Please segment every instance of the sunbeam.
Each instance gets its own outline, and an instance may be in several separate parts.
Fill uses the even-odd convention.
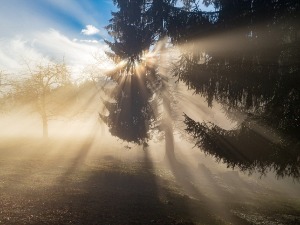
[[[204,225],[237,224],[300,224],[300,159],[299,144],[300,98],[299,87],[300,57],[299,26],[300,4],[293,0],[280,1],[270,0],[226,0],[143,0],[83,1],[66,0],[62,3],[57,0],[33,1],[12,0],[3,2],[0,11],[2,34],[0,44],[0,224],[97,224],[128,225],[137,224]]]

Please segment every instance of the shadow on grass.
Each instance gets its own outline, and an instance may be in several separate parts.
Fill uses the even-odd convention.
[[[99,145],[93,145],[90,139],[80,145],[74,143],[69,146],[69,152],[57,153],[51,159],[44,152],[50,150],[52,145],[43,145],[39,143],[35,145],[27,144],[11,144],[0,147],[0,224],[20,225],[25,224],[109,224],[175,224],[179,225],[206,224],[247,224],[247,222],[240,220],[230,213],[230,208],[228,199],[217,201],[207,197],[206,189],[201,189],[201,180],[210,189],[218,193],[222,196],[226,194],[213,177],[212,171],[205,167],[199,167],[197,176],[203,177],[195,183],[189,167],[176,161],[172,162],[171,166],[172,176],[163,176],[165,172],[169,174],[169,169],[158,163],[154,165],[150,158],[147,150],[143,152],[143,158],[139,161],[130,160],[122,161],[106,153],[93,156],[93,152]],[[235,175],[231,173],[222,178],[244,189],[250,188],[246,184],[239,182]],[[19,158],[19,153],[27,150],[28,156]],[[236,194],[230,195],[226,195],[230,197],[237,196],[237,200],[241,201]],[[290,209],[289,213],[298,214],[300,210],[293,212]],[[36,153],[43,146],[43,152]],[[74,145],[77,151],[73,151]]]
[[[68,221],[72,224],[167,224],[194,224],[189,220],[190,216],[186,206],[186,199],[182,196],[177,195],[160,186],[160,181],[153,173],[153,166],[147,151],[144,151],[144,157],[142,162],[128,164],[115,159],[109,156],[109,162],[98,162],[106,164],[105,169],[96,170],[89,173],[86,181],[73,183],[65,179],[66,183],[61,183],[60,187],[65,187],[65,194],[55,204],[59,207],[67,209],[68,213],[65,215],[63,223],[67,223]],[[173,200],[166,200],[171,198]]]
[[[222,199],[229,194],[227,192],[226,194],[212,178],[212,174],[204,173],[208,171],[206,171],[201,168],[198,169],[199,174],[192,174],[188,166],[182,163],[177,161],[176,158],[167,158],[166,162],[175,178],[177,184],[181,186],[187,195],[188,195],[205,205],[207,211],[212,213],[215,217],[220,219],[226,224],[232,224],[249,225],[248,222],[238,217],[230,212],[230,207],[223,202],[227,202]],[[216,194],[218,199],[212,199],[204,195],[201,191],[201,181],[204,181],[203,185],[209,185],[212,190]],[[197,179],[197,177],[201,177],[206,179]],[[196,213],[195,210],[191,210],[191,212]],[[204,212],[198,212],[201,213],[206,213]],[[200,187],[197,186],[200,185]]]
[[[49,162],[45,159],[45,168],[41,165],[37,168],[21,170],[20,168],[9,168],[5,174],[2,170],[0,176],[0,224],[20,225],[25,224],[103,224],[164,224],[191,225],[200,220],[202,224],[220,224],[213,215],[195,201],[179,193],[172,191],[167,181],[155,174],[152,162],[148,155],[148,151],[144,151],[143,159],[138,162],[122,162],[111,156],[96,158],[82,165],[87,153],[82,153],[83,150],[64,167],[60,167],[53,161]],[[11,173],[18,174],[27,181],[19,183],[20,179],[11,179]],[[190,211],[191,205],[199,210],[199,217],[195,217]],[[82,145],[82,149],[89,150],[90,141]],[[30,158],[25,158],[22,165],[32,162]],[[57,180],[50,185],[50,180]],[[38,176],[30,176],[35,172]],[[13,163],[13,157],[8,163]],[[37,157],[33,163],[38,161]]]

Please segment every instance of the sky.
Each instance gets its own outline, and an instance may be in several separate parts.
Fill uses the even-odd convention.
[[[110,38],[104,28],[109,23],[108,21],[111,17],[111,11],[116,11],[111,0],[1,0],[0,11],[0,71],[9,74],[17,75],[25,70],[27,64],[33,64],[48,60],[53,61],[60,61],[64,60],[69,66],[72,73],[77,75],[87,67],[96,63],[100,58],[103,59],[104,51],[108,48],[102,40]]]
[[[42,62],[54,61],[61,62],[63,59],[69,67],[72,74],[77,78],[90,68],[101,70],[111,66],[104,52],[108,50],[108,46],[104,43],[103,39],[110,39],[104,27],[109,24],[112,11],[118,11],[111,0],[1,0],[0,11],[0,72],[7,74],[16,76],[26,73],[27,65],[33,66]]]

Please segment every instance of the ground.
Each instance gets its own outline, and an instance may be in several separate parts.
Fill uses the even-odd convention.
[[[179,225],[200,224],[284,224],[295,225],[300,223],[300,197],[297,192],[288,195],[272,189],[251,178],[245,180],[239,172],[230,170],[220,173],[213,171],[204,163],[199,162],[197,167],[191,169],[181,162],[173,162],[171,166],[167,166],[164,160],[152,160],[148,151],[141,148],[135,150],[121,144],[118,150],[112,150],[116,147],[107,145],[107,151],[97,154],[98,145],[88,141],[69,140],[64,142],[27,139],[4,139],[0,143],[0,224],[115,224],[175,224]],[[134,152],[139,152],[137,157],[130,157]]]

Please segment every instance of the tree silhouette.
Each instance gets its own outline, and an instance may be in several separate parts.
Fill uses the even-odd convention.
[[[231,168],[238,168],[243,171],[248,171],[249,173],[258,172],[264,174],[269,171],[274,171],[278,177],[289,176],[299,180],[300,172],[300,167],[299,160],[300,156],[299,147],[300,147],[299,142],[292,141],[287,137],[279,137],[272,128],[261,127],[260,124],[253,122],[252,118],[244,120],[235,130],[225,130],[218,126],[212,123],[202,122],[203,123],[196,122],[186,115],[185,116],[185,123],[187,126],[186,131],[196,139],[196,146],[200,148],[206,153],[215,157],[217,161],[221,161]]]
[[[147,105],[159,85],[162,91],[167,85],[159,77],[155,68],[145,66],[143,51],[147,51],[164,36],[168,36],[170,42],[181,50],[182,54],[173,71],[175,77],[184,82],[187,86],[206,98],[208,106],[212,107],[214,101],[220,102],[227,112],[236,112],[249,115],[247,119],[269,128],[291,143],[286,146],[298,146],[299,132],[300,99],[299,88],[299,12],[300,4],[294,1],[250,0],[240,1],[206,0],[201,2],[208,6],[213,4],[215,11],[211,12],[204,12],[198,7],[200,1],[114,1],[120,10],[114,14],[110,24],[107,28],[115,42],[107,42],[112,51],[110,55],[117,64],[117,68],[110,76],[117,84],[112,96],[113,101],[106,103],[109,113],[105,119],[111,128],[112,133],[128,141],[132,139],[123,134],[117,135],[127,130],[131,135],[136,131],[147,134],[150,128],[149,124],[155,122],[155,114]],[[135,128],[134,122],[123,122],[136,120],[130,118],[135,114],[142,114],[147,111],[138,121],[148,121],[146,126],[141,126],[142,132]],[[166,115],[170,113],[171,109],[167,98],[162,100]],[[150,135],[142,135],[141,138],[133,138],[134,142],[140,143]],[[203,134],[214,130],[217,126],[208,126]],[[170,129],[166,125],[165,134],[172,133]],[[129,85],[125,81],[130,79],[131,88],[123,88]],[[134,108],[128,102],[134,102]],[[144,64],[143,69],[138,66]],[[193,123],[189,122],[190,129]],[[178,7],[179,2],[183,5]]]
[[[165,132],[166,142],[166,157],[170,158],[174,158],[173,131],[170,119],[171,111],[171,103],[168,95],[169,89],[165,78],[158,73],[157,64],[159,60],[159,55],[151,56],[151,48],[154,48],[154,44],[161,40],[167,32],[166,23],[167,17],[171,8],[177,2],[168,0],[158,1],[114,1],[119,8],[118,12],[112,13],[113,17],[107,27],[110,34],[114,39],[114,42],[107,42],[113,52],[107,54],[114,60],[117,65],[115,70],[108,75],[116,84],[110,95],[111,101],[104,100],[109,115],[100,114],[100,116],[108,125],[112,134],[124,140],[140,144],[146,143],[150,136],[151,129],[157,129]],[[154,98],[154,93],[158,94]],[[163,110],[163,117],[161,115]]]
[[[259,167],[261,169],[273,165],[278,175],[290,175],[294,177],[299,177],[299,150],[300,128],[299,117],[300,107],[299,78],[300,64],[299,49],[300,45],[299,32],[299,21],[300,4],[294,1],[267,1],[207,1],[208,4],[214,4],[217,9],[218,16],[216,21],[212,21],[204,31],[197,32],[196,36],[185,38],[189,43],[174,70],[175,75],[197,93],[205,97],[209,106],[213,105],[213,100],[221,102],[229,113],[236,111],[248,115],[246,121],[234,131],[226,131],[211,123],[198,123],[186,116],[187,129],[197,140],[197,145],[211,154],[233,166],[237,165],[241,168]],[[269,140],[259,141],[261,138],[253,124],[267,128],[266,133],[278,133],[280,141]],[[258,149],[265,152],[258,153],[254,150]],[[245,159],[240,159],[237,155],[245,157]],[[250,144],[257,142],[256,147]]]
[[[141,144],[146,143],[149,138],[149,129],[152,123],[155,118],[153,109],[153,105],[150,101],[153,94],[153,81],[156,75],[155,70],[147,66],[143,59],[145,50],[147,50],[153,41],[153,33],[147,29],[147,23],[143,22],[146,4],[142,1],[134,0],[136,1],[114,1],[120,10],[112,14],[111,24],[107,26],[107,30],[114,39],[114,42],[105,41],[110,47],[112,52],[107,53],[117,65],[115,69],[108,74],[111,79],[116,85],[109,95],[111,101],[105,100],[104,103],[108,111],[108,115],[99,114],[100,116],[110,129],[112,134],[126,141]]]

